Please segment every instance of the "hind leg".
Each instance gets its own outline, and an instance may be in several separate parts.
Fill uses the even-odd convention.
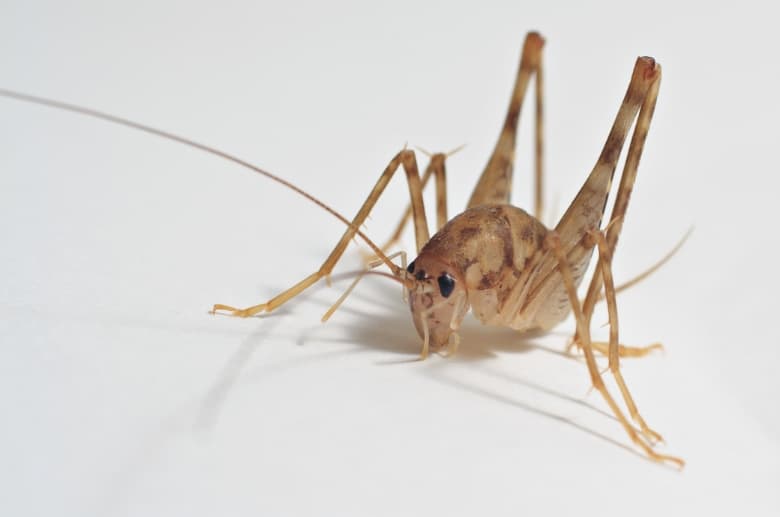
[[[648,457],[654,461],[672,463],[681,469],[684,465],[684,461],[677,457],[657,453],[647,439],[634,428],[626,417],[609,392],[599,371],[590,339],[590,332],[589,325],[582,310],[577,294],[573,276],[561,243],[559,235],[552,231],[548,236],[546,242],[546,247],[553,252],[560,272],[577,325],[577,333],[580,338],[588,369],[593,387],[599,392],[632,441],[645,452]]]
[[[542,136],[543,124],[543,95],[542,52],[544,40],[539,33],[532,32],[527,35],[524,43],[519,67],[509,106],[501,132],[492,154],[480,178],[468,203],[468,208],[484,204],[506,204],[510,202],[516,140],[519,117],[526,92],[532,76],[535,76],[536,103],[535,150],[535,203],[534,212],[537,219],[541,219],[542,207],[542,176],[543,164],[542,160],[543,142]]]
[[[620,370],[619,358],[620,354],[618,341],[619,335],[618,315],[615,290],[611,267],[611,255],[605,234],[600,231],[594,232],[599,251],[599,261],[603,278],[609,317],[610,339],[607,353],[609,362],[609,368],[620,390],[625,403],[631,417],[639,426],[644,436],[653,441],[663,441],[661,435],[649,428],[645,421],[639,412]]]

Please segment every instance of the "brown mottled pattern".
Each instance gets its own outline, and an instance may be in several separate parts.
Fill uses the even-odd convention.
[[[574,341],[582,349],[594,389],[598,390],[633,442],[652,460],[684,466],[682,459],[656,452],[652,447],[662,439],[642,418],[620,372],[619,359],[623,354],[641,356],[655,347],[625,347],[619,344],[616,301],[611,262],[624,219],[657,98],[662,69],[651,57],[638,57],[629,86],[597,163],[553,232],[548,231],[537,219],[541,212],[542,140],[542,37],[534,32],[527,34],[512,96],[499,139],[471,198],[467,210],[446,224],[445,154],[434,155],[421,180],[414,152],[404,149],[391,160],[352,222],[295,185],[232,155],[173,134],[87,108],[0,89],[0,95],[83,114],[140,130],[205,151],[253,170],[301,194],[347,225],[344,235],[318,270],[267,302],[241,309],[216,303],[211,312],[225,312],[242,317],[273,311],[324,277],[328,277],[353,237],[360,236],[406,287],[415,327],[424,338],[423,357],[431,345],[435,350],[448,345],[469,308],[483,322],[524,330],[535,328],[549,329],[573,311],[578,328]],[[405,171],[410,193],[418,254],[419,271],[413,276],[397,266],[359,230],[398,167]],[[534,218],[521,209],[509,206],[517,126],[528,81],[536,75],[536,184]],[[603,285],[611,333],[609,344],[591,342],[592,311]],[[636,122],[607,230],[599,230],[618,159],[635,118]],[[430,241],[421,188],[433,173],[436,178],[438,227],[444,226]],[[608,391],[593,352],[598,350],[609,357],[609,366],[633,425]],[[580,303],[577,290],[596,244],[600,255],[584,303]],[[444,290],[436,280],[443,273],[451,274],[456,283]],[[399,236],[408,215],[403,216],[394,238]],[[323,321],[340,305],[342,298],[326,314]]]
[[[544,44],[543,38],[537,33],[529,33],[525,41],[521,55],[521,61],[518,70],[509,106],[499,138],[485,168],[480,177],[467,206],[471,208],[481,205],[490,204],[508,204],[511,200],[512,181],[516,138],[519,119],[525,95],[531,76],[540,72],[542,48]],[[541,146],[541,136],[538,130],[541,126],[537,127],[537,146]],[[540,91],[535,92],[539,100]]]
[[[449,257],[448,261],[456,274],[467,280],[467,291],[495,289],[499,302],[503,302],[526,266],[529,258],[540,247],[548,230],[538,221],[521,209],[510,205],[483,205],[467,210],[454,218],[428,242],[419,255],[422,261],[428,256],[435,257]],[[480,274],[473,280],[467,277],[466,272],[475,264]]]

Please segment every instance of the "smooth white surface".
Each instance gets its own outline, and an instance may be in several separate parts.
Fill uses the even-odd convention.
[[[616,260],[617,278],[627,279],[661,257],[692,224],[696,231],[679,255],[658,274],[620,297],[621,337],[627,343],[665,342],[667,353],[624,363],[627,380],[647,421],[668,438],[665,450],[689,461],[683,473],[642,460],[590,387],[584,364],[558,355],[574,327],[570,321],[548,337],[528,339],[468,324],[459,356],[415,362],[419,342],[395,284],[367,279],[327,326],[318,319],[347,283],[319,287],[267,318],[242,320],[207,315],[212,302],[246,305],[263,301],[316,269],[343,230],[339,223],[283,188],[227,163],[163,140],[71,114],[0,98],[0,415],[0,515],[692,515],[777,515],[780,510],[780,427],[777,324],[777,148],[778,90],[776,13],[746,5],[735,10],[704,4],[606,4],[571,7],[546,2],[387,4],[194,5],[190,2],[77,3],[4,2],[0,11],[0,86],[77,103],[174,131],[244,157],[306,188],[347,215],[354,213],[389,158],[407,142],[438,151],[469,144],[449,162],[450,210],[461,210],[499,132],[525,31],[538,28],[546,37],[548,199],[559,215],[592,167],[622,97],[636,55],[653,54],[665,68],[660,98]],[[398,178],[366,227],[370,236],[383,240],[401,212],[405,187]],[[517,204],[529,206],[530,142],[528,110],[522,128],[515,188]],[[360,255],[351,247],[340,272],[357,268]]]

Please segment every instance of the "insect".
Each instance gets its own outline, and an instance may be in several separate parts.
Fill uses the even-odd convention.
[[[162,136],[220,156],[262,174],[300,193],[344,222],[348,228],[318,270],[270,300],[244,309],[217,303],[211,311],[245,318],[278,308],[331,273],[353,238],[361,237],[375,253],[364,274],[384,264],[389,270],[385,275],[402,284],[415,327],[422,340],[422,358],[432,350],[454,351],[458,344],[458,328],[469,310],[484,324],[509,327],[518,331],[549,330],[573,313],[577,328],[572,343],[582,350],[592,382],[630,438],[650,459],[683,467],[682,459],[656,452],[654,446],[662,437],[648,426],[640,414],[620,371],[620,356],[641,356],[656,347],[628,347],[619,344],[617,302],[611,265],[659,91],[661,68],[651,57],[638,57],[625,95],[596,165],[556,226],[550,229],[540,222],[543,205],[543,39],[536,31],[526,36],[509,107],[496,145],[464,211],[448,221],[447,207],[445,153],[432,154],[421,178],[414,150],[404,149],[393,157],[355,217],[351,221],[301,189],[272,174],[231,155],[175,135],[94,110],[4,90],[0,94],[93,116]],[[534,216],[510,204],[515,144],[521,109],[531,80],[535,81],[535,191]],[[406,175],[411,202],[390,241],[380,248],[359,229],[399,167]],[[602,295],[606,301],[609,318],[609,342],[592,341],[590,331],[594,309]],[[410,217],[415,231],[417,257],[407,265],[404,252],[385,253],[397,241]],[[635,125],[611,213],[606,225],[603,219],[617,163],[631,126]],[[605,385],[595,359],[595,351],[608,356],[609,367],[628,411],[628,418]],[[422,191],[432,177],[435,181],[437,233],[430,238]],[[583,280],[595,249],[597,262],[584,299],[581,303],[576,290]],[[362,273],[323,317],[324,321],[337,309],[360,280]],[[400,257],[400,266],[392,260]]]

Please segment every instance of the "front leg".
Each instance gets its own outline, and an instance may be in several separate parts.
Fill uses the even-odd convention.
[[[357,214],[337,244],[318,270],[267,302],[241,309],[222,304],[214,304],[211,313],[226,312],[231,316],[248,317],[264,312],[271,312],[299,294],[324,277],[329,276],[351,240],[359,233],[359,229],[366,219],[399,166],[405,171],[410,193],[418,252],[429,239],[427,220],[424,207],[420,177],[414,152],[410,150],[402,150],[391,160]],[[394,276],[399,277],[402,270],[383,254],[375,245],[373,251],[379,254],[380,258],[391,270]]]
[[[458,148],[448,153],[436,153],[430,156],[430,160],[423,174],[421,181],[423,190],[427,185],[431,177],[435,175],[436,193],[436,211],[437,231],[441,229],[446,223],[448,219],[447,214],[446,164],[445,163],[446,159],[461,148]],[[388,253],[390,248],[398,242],[408,222],[412,216],[412,206],[410,203],[406,208],[395,230],[391,236],[381,248],[383,252]],[[368,261],[372,260],[376,257],[369,257]]]

